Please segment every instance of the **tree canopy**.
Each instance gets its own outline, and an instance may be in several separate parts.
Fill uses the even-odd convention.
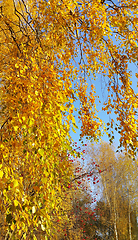
[[[107,102],[104,103],[103,110],[110,114],[113,110],[119,123],[116,129],[120,134],[120,143],[134,158],[137,148],[137,130],[138,122],[137,117],[138,95],[132,86],[131,72],[129,68],[131,64],[137,65],[138,55],[138,19],[137,14],[138,4],[137,0],[104,1],[98,0],[87,1],[83,0],[78,1],[72,0],[2,0],[0,8],[0,72],[1,86],[0,99],[1,105],[0,110],[1,114],[0,121],[1,125],[0,148],[0,200],[4,226],[4,234],[17,239],[27,236],[28,231],[35,240],[36,227],[40,228],[45,231],[47,238],[51,234],[53,214],[64,211],[63,196],[62,185],[66,190],[70,182],[74,177],[72,160],[67,159],[70,153],[74,158],[78,155],[72,148],[70,132],[71,128],[75,133],[76,123],[75,119],[77,115],[81,123],[81,140],[85,135],[95,141],[100,138],[103,121],[98,117],[96,107],[96,98],[94,82],[97,73],[107,78],[106,86],[109,93]],[[108,134],[112,143],[114,120],[108,124],[112,134]],[[93,79],[90,87],[88,83],[89,78]],[[79,108],[75,107],[75,102],[79,102]],[[63,209],[60,208],[63,203]]]

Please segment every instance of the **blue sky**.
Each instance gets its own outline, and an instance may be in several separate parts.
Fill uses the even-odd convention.
[[[118,121],[115,121],[117,116],[113,113],[109,115],[108,116],[107,112],[102,110],[103,102],[106,101],[108,93],[107,91],[106,84],[109,80],[108,78],[102,79],[102,77],[101,75],[97,75],[97,79],[95,80],[94,81],[92,77],[90,81],[92,82],[90,83],[94,83],[96,90],[96,95],[100,97],[97,99],[96,103],[97,105],[98,115],[105,123],[105,127],[109,120],[110,118],[114,119],[115,123],[116,122]],[[134,64],[130,64],[129,67],[132,72],[132,86],[136,94],[137,93],[138,93],[137,83],[137,79],[135,76],[136,71],[137,73],[137,68]],[[76,143],[77,141],[79,146],[80,145],[79,140],[80,131],[81,125],[78,121],[77,115],[75,118],[77,126],[80,128],[76,129],[76,133],[75,134],[72,130],[71,133],[72,140],[73,139]],[[119,135],[115,130],[114,135],[115,139],[114,140],[114,144],[116,148],[119,144]],[[108,138],[107,134],[104,134],[102,138],[102,140],[108,142],[109,139]],[[79,107],[78,104],[79,103],[76,103],[76,107]],[[101,101],[101,103],[99,103],[99,99]],[[84,142],[86,141],[84,138]]]

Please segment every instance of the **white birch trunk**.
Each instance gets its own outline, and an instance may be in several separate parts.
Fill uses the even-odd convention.
[[[115,239],[118,240],[118,236],[117,225],[117,217],[116,210],[115,197],[116,190],[116,186],[115,185],[114,198],[114,225],[115,235]]]
[[[132,235],[131,228],[131,224],[130,211],[130,202],[129,189],[128,190],[128,195],[129,207],[128,211],[129,223],[129,239],[132,240]]]

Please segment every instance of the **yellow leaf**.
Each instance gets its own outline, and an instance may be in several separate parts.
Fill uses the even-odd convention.
[[[67,118],[69,121],[72,120],[72,115],[68,115]]]
[[[19,66],[16,62],[15,67],[18,68],[19,68]]]
[[[74,128],[73,127],[72,130],[75,134],[76,132]]]
[[[16,200],[14,200],[14,203],[15,207],[18,206],[18,201]]]
[[[32,208],[32,213],[34,214],[36,211],[36,209],[34,205]]]
[[[4,177],[3,176],[3,172],[4,171],[0,170],[0,178]]]
[[[41,226],[42,231],[45,231],[45,227],[42,223]]]
[[[19,184],[17,180],[14,180],[13,182],[13,186],[14,188],[18,186]]]
[[[17,131],[18,130],[18,126],[14,126],[14,130]]]
[[[49,175],[48,171],[44,170],[44,175],[47,177]]]
[[[33,240],[37,240],[36,236],[34,234],[33,236]]]
[[[15,227],[15,224],[13,223],[12,222],[11,229],[12,230],[14,231]]]
[[[73,118],[72,116],[72,122],[75,123],[76,123],[75,120],[74,116]]]
[[[29,122],[29,124],[31,127],[34,123],[34,119],[32,117]]]
[[[44,155],[44,149],[40,148],[42,149],[38,149],[38,153],[42,156]]]

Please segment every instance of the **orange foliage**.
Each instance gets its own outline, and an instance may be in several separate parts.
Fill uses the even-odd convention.
[[[138,106],[137,96],[132,88],[127,64],[137,61],[137,26],[137,1],[131,0],[123,0],[116,4],[112,1],[101,3],[101,0],[86,1],[62,0],[39,1],[35,0],[3,0],[0,9],[0,43],[2,47],[0,51],[1,76],[1,134],[0,175],[1,200],[3,205],[3,213],[5,217],[9,216],[6,223],[10,225],[11,230],[9,234],[14,235],[19,239],[23,234],[27,236],[29,230],[40,226],[38,221],[48,236],[52,227],[51,213],[55,208],[58,213],[59,206],[62,201],[61,195],[61,177],[66,184],[73,175],[70,164],[66,158],[68,152],[72,152],[70,145],[70,127],[76,128],[74,113],[74,105],[76,101],[80,101],[79,117],[82,124],[80,137],[87,136],[97,139],[101,134],[102,121],[98,118],[95,101],[94,83],[92,84],[90,94],[87,87],[87,77],[99,73],[109,78],[109,92],[114,92],[112,105],[110,98],[105,108],[110,114],[110,108],[114,109],[120,123],[120,142],[125,148],[130,147],[130,153],[134,154],[137,147],[137,127],[136,110]],[[33,197],[30,191],[35,191]],[[41,223],[45,221],[45,228]],[[77,63],[78,57],[80,57],[78,66]],[[117,43],[113,41],[115,36]]]

